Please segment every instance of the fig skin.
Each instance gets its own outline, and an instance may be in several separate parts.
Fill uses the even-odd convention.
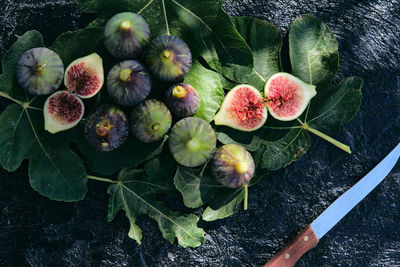
[[[165,104],[157,100],[152,99],[148,99],[136,106],[132,111],[130,117],[131,131],[136,138],[142,142],[146,143],[155,142],[161,140],[169,130],[171,126],[172,122],[172,117],[170,112]]]
[[[107,89],[110,96],[115,102],[122,106],[128,107],[133,106],[139,103],[145,99],[150,93],[152,84],[151,77],[144,65],[138,61],[134,60],[128,60],[119,63],[112,68],[109,72],[107,78]]]
[[[202,165],[210,158],[216,147],[216,136],[214,131],[210,124],[200,118],[194,117],[187,117],[177,122],[171,130],[169,141],[169,148],[172,155],[177,162],[182,165],[188,167],[196,167]]]
[[[90,55],[76,59],[68,66],[65,72],[64,82],[66,87],[69,91],[74,93],[80,97],[84,99],[93,97],[99,92],[103,85],[104,81],[104,74],[102,58],[96,53],[89,54]]]
[[[248,132],[257,130],[265,124],[268,114],[267,108],[264,100],[260,92],[255,88],[249,85],[243,84],[232,88],[225,97],[220,109],[214,118],[215,125],[223,125],[242,131],[246,131]]]
[[[166,93],[165,98],[165,102],[171,111],[173,115],[174,115],[178,118],[180,118],[192,116],[196,113],[199,108],[200,104],[200,98],[197,92],[190,84],[184,83],[179,83],[181,84],[176,84],[169,88]]]
[[[154,76],[160,80],[170,82],[174,82],[182,79],[187,72],[191,69],[192,63],[192,54],[187,44],[177,36],[164,35],[158,37],[151,41],[150,45],[146,49],[144,55],[144,62]]]
[[[239,145],[233,144],[227,144],[219,148],[214,155],[212,162],[212,172],[221,185],[231,188],[236,188],[241,187],[247,185],[254,175],[255,167],[254,161],[250,153],[243,147]]]
[[[16,68],[16,77],[19,84],[29,93],[35,95],[47,95],[58,89],[62,82],[64,74],[64,66],[60,57],[53,51],[44,47],[28,49],[21,57],[17,63]]]
[[[294,76],[288,73],[281,72],[273,75],[267,82],[264,89],[264,96],[265,96],[269,112],[275,119],[283,121],[290,121],[296,119],[303,113],[311,99],[316,95],[316,86],[306,83]]]
[[[45,130],[53,134],[72,128],[78,124],[82,118],[84,113],[84,105],[81,99],[75,95],[67,91],[57,91],[48,97],[44,105],[43,114],[44,112]]]
[[[84,131],[84,135],[89,144],[97,150],[99,151],[106,152],[114,150],[118,148],[125,143],[128,137],[129,130],[128,121],[127,117],[124,112],[115,106],[111,105],[104,104],[104,105],[99,106],[97,110],[90,116],[85,125]]]
[[[124,12],[115,15],[106,24],[103,37],[104,44],[108,50],[114,57],[122,59],[132,59],[137,57],[143,50],[150,40],[150,31],[147,23],[140,15],[130,12]]]

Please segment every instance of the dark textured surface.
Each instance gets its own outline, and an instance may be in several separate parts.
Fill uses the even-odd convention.
[[[400,140],[400,4],[398,0],[374,1],[341,0],[329,1],[295,1],[240,0],[228,2],[225,6],[229,13],[236,15],[249,15],[268,20],[277,25],[286,36],[291,22],[300,14],[307,13],[318,17],[327,23],[338,39],[341,63],[337,79],[355,74],[364,78],[362,107],[354,120],[347,124],[336,138],[352,147],[353,155],[347,155],[313,135],[311,148],[301,160],[280,171],[273,173],[250,190],[248,212],[240,211],[230,218],[212,223],[204,223],[207,241],[202,247],[195,249],[184,249],[163,240],[154,222],[143,216],[139,218],[139,224],[144,230],[143,243],[141,247],[127,237],[128,221],[121,213],[113,223],[106,223],[107,196],[105,183],[89,182],[89,192],[85,200],[70,204],[54,202],[40,196],[31,189],[28,180],[26,163],[13,174],[0,169],[0,266],[229,266],[256,266],[265,262],[309,223],[335,199],[377,164]],[[400,266],[400,163],[389,176],[359,205],[320,241],[319,245],[300,260],[297,266]],[[93,18],[78,11],[75,1],[64,0],[2,0],[0,6],[0,56],[25,30],[36,29],[43,33],[47,44],[51,43],[59,33],[84,26]],[[7,102],[0,98],[1,111]]]

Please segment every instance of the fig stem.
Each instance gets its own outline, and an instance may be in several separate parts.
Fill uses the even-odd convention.
[[[315,129],[310,127],[307,123],[304,123],[299,120],[299,121],[302,125],[303,129],[304,129],[318,136],[332,144],[346,152],[350,154],[351,154],[351,150],[350,147],[340,142],[321,132]]]
[[[111,179],[99,177],[91,175],[87,175],[87,178],[90,179],[100,181],[112,183],[117,183],[119,182]]]
[[[244,210],[247,210],[248,204],[248,187],[247,183],[244,187]]]

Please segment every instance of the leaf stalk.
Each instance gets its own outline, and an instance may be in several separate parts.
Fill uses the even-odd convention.
[[[91,175],[87,175],[87,178],[90,179],[104,182],[113,183],[118,183],[118,181],[107,178],[104,178]]]
[[[323,133],[311,127],[306,123],[304,123],[299,120],[299,121],[302,125],[302,128],[316,135],[332,144],[341,149],[349,154],[351,154],[351,150],[350,147],[342,143]]]

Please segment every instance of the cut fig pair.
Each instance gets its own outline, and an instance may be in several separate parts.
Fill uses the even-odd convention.
[[[249,85],[239,85],[234,88],[227,94],[223,103],[219,111],[214,118],[215,124],[228,126],[243,131],[253,131],[258,129],[263,126],[267,118],[268,110],[271,115],[275,118],[282,121],[289,121],[298,118],[305,110],[309,102],[316,94],[315,86],[305,83],[299,79],[288,73],[275,73],[267,82],[264,89],[264,98],[257,89]]]
[[[82,99],[90,98],[96,95],[102,87],[104,82],[104,72],[101,58],[98,54],[94,53],[93,54],[77,59],[70,64],[66,70],[64,80],[67,90],[59,91],[49,96],[45,103],[44,108],[45,129],[51,133],[55,133],[69,129],[77,125],[82,118],[84,113],[84,105]]]

